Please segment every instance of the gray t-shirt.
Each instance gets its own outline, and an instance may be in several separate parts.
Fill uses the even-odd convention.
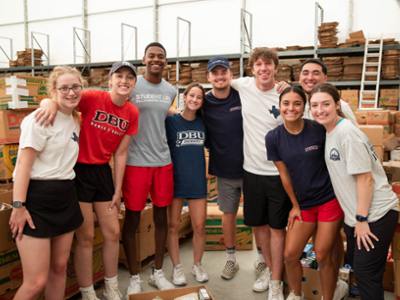
[[[133,91],[129,100],[132,103],[139,109],[139,123],[137,135],[132,136],[128,151],[127,160],[127,165],[131,166],[152,167],[158,167],[167,165],[171,163],[171,159],[165,131],[165,119],[169,109],[176,97],[176,90],[167,82],[163,78],[161,83],[157,84],[153,84],[144,79],[143,76],[137,76],[137,86]]]
[[[380,219],[391,209],[399,211],[399,201],[388,182],[383,168],[370,142],[363,132],[354,126],[350,126],[351,121],[344,119],[331,132],[326,134],[325,159],[335,193],[345,214],[345,223],[351,227],[355,227],[356,223],[355,217],[357,210],[357,179],[356,174],[372,172],[373,178],[373,194],[368,216],[368,222],[374,222]]]

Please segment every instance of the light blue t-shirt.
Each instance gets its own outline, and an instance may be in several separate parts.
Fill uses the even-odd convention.
[[[132,136],[128,151],[127,160],[127,166],[158,167],[167,165],[171,163],[171,159],[165,131],[165,119],[169,109],[176,97],[176,90],[167,82],[163,78],[160,84],[153,84],[144,79],[143,76],[137,76],[137,86],[133,91],[129,100],[132,103],[139,109],[139,123],[137,135]]]

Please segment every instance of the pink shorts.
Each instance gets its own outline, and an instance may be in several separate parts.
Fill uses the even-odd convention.
[[[124,205],[130,210],[135,211],[141,211],[144,209],[149,193],[151,194],[152,203],[158,207],[164,207],[170,205],[173,200],[174,191],[173,174],[173,165],[171,164],[161,167],[146,167],[126,166],[122,187]]]
[[[326,203],[312,208],[307,210],[301,210],[302,218],[304,222],[333,222],[342,218],[344,218],[344,214],[336,197],[334,199]]]

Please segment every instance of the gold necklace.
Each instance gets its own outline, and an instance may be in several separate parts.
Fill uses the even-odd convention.
[[[292,131],[287,128],[286,123],[284,123],[284,126],[287,131],[291,134],[296,135],[298,134],[303,130],[304,126],[304,119],[301,119],[301,121],[302,121],[300,126],[298,130],[295,132]]]

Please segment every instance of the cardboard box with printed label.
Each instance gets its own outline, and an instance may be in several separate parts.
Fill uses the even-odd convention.
[[[23,277],[20,257],[17,248],[12,248],[8,250],[0,253],[0,295],[4,293],[8,290],[12,290],[18,288],[22,283],[22,277]]]
[[[365,111],[355,111],[354,114],[356,118],[356,120],[359,125],[366,124],[366,122],[367,112]]]
[[[367,136],[372,145],[382,146],[383,144],[383,140],[384,136],[383,131],[383,126],[379,125],[359,125],[359,129]]]
[[[20,127],[22,120],[32,112],[32,110],[4,110],[0,112],[0,144],[18,143],[19,141],[21,131]]]
[[[389,125],[390,117],[390,112],[388,111],[368,111],[367,113],[367,117],[366,121],[367,125]]]
[[[205,250],[226,250],[222,229],[222,219],[223,213],[219,210],[218,206],[207,206],[206,233],[206,243]],[[237,226],[236,243],[236,250],[249,250],[253,249],[253,233],[252,228],[244,225],[243,218],[243,208],[239,206],[236,222]]]
[[[12,76],[5,78],[0,78],[0,109],[2,110],[18,108],[22,108],[37,109],[40,105],[40,101],[46,98],[51,98],[47,91],[46,85],[48,80],[43,77],[35,76],[36,77],[28,76],[22,76],[18,75],[16,76]],[[9,107],[9,102],[23,102],[22,104],[16,107],[14,106]]]
[[[380,97],[383,98],[394,99],[398,100],[399,98],[399,89],[381,89],[380,92]]]
[[[207,199],[209,200],[214,198],[217,196],[218,196],[217,184],[217,180],[216,177],[211,177],[213,178],[207,178]]]
[[[358,108],[359,100],[359,91],[357,90],[342,90],[341,93],[341,99],[349,104],[352,108],[356,109]]]
[[[11,179],[12,179],[12,174],[14,170],[17,158],[18,152],[18,144],[0,144],[0,180]]]

